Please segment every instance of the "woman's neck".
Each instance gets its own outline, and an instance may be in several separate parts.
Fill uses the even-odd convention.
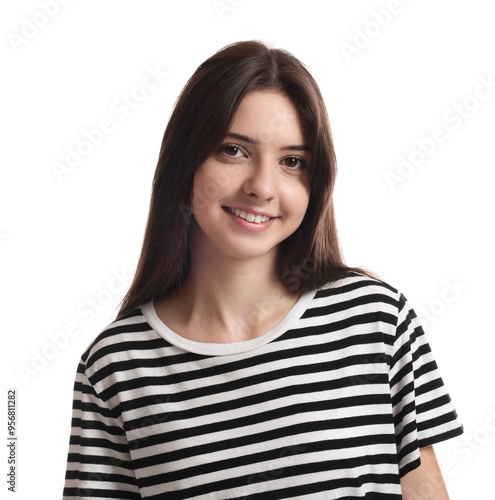
[[[197,252],[193,252],[192,264],[188,278],[182,289],[171,296],[155,303],[158,315],[170,328],[180,335],[199,342],[229,343],[249,340],[265,333],[278,324],[297,301],[299,295],[289,291],[278,275],[276,265],[277,253],[273,252],[253,259],[239,259],[227,256],[209,255],[207,251]]]

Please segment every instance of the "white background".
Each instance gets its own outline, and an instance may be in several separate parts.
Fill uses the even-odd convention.
[[[48,0],[45,15],[41,1],[3,1],[1,18],[1,107],[0,254],[2,370],[2,436],[6,435],[7,387],[18,389],[18,499],[61,498],[70,426],[73,382],[78,361],[90,341],[112,320],[137,262],[148,209],[151,182],[163,132],[177,95],[197,66],[225,44],[247,39],[260,39],[292,52],[308,66],[319,83],[327,103],[340,169],[335,197],[342,245],[348,264],[367,267],[404,292],[422,319],[443,377],[465,429],[465,436],[436,446],[452,500],[495,498],[488,488],[495,460],[495,396],[493,392],[494,226],[495,38],[491,0],[394,0],[274,1],[259,0],[189,1],[72,0],[64,5]],[[54,163],[65,164],[69,149],[79,147],[85,154],[72,170],[56,175]],[[85,134],[98,127],[102,119],[110,128],[98,145],[84,144]],[[139,87],[151,70],[169,74],[145,94]],[[7,448],[3,444],[1,490],[6,492]],[[124,103],[123,93],[135,96],[132,109]],[[401,156],[416,164],[399,170]],[[442,143],[428,142],[435,128]],[[428,156],[418,148],[429,146]]]

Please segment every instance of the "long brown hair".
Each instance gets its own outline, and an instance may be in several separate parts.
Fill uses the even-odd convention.
[[[364,271],[344,265],[337,235],[332,197],[336,173],[336,158],[326,109],[319,87],[305,66],[291,54],[281,49],[273,49],[258,41],[247,41],[232,44],[222,49],[201,64],[186,84],[177,101],[165,131],[154,178],[150,209],[141,254],[132,284],[122,302],[118,317],[124,316],[146,301],[172,292],[179,288],[188,277],[191,255],[190,247],[192,226],[194,222],[190,207],[193,178],[196,170],[216,149],[225,136],[234,114],[242,99],[249,92],[258,90],[277,90],[292,99],[312,140],[312,158],[310,168],[310,201],[302,224],[291,236],[281,243],[279,265],[281,280],[293,291],[311,290],[342,277],[351,271]]]

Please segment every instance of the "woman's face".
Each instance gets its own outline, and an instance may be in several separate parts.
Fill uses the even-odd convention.
[[[215,256],[227,255],[238,258],[254,258],[268,255],[275,256],[279,244],[294,232],[302,222],[309,202],[309,168],[311,152],[300,116],[292,101],[283,93],[272,91],[254,91],[247,94],[241,102],[222,144],[197,170],[194,177],[192,201],[192,211],[197,223],[194,245],[202,251],[212,251]]]

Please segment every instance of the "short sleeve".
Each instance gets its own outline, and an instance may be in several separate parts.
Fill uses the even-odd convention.
[[[126,436],[118,418],[98,396],[86,374],[84,360],[78,366],[74,390],[72,425],[63,498],[67,500],[79,498],[110,499],[141,499],[131,461]]]
[[[401,477],[420,465],[420,449],[462,434],[463,430],[439,372],[423,330],[414,311],[409,305],[402,293],[399,299],[398,321],[391,359],[390,374],[391,393],[400,470]]]

